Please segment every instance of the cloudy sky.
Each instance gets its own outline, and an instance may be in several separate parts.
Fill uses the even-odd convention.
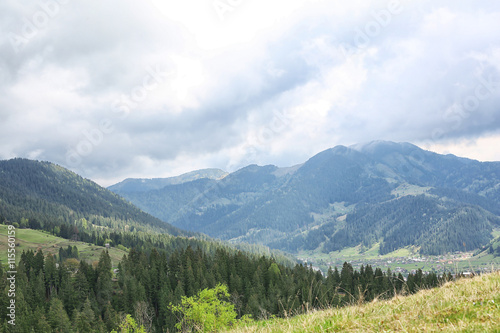
[[[316,153],[339,144],[349,145],[378,139],[411,142],[430,150],[483,160],[500,160],[500,5],[497,1],[461,1],[219,0],[105,0],[1,0],[0,5],[0,159],[23,157],[54,162],[107,186],[128,177],[166,177],[201,168],[213,167],[231,171],[252,163],[288,166],[301,163]]]

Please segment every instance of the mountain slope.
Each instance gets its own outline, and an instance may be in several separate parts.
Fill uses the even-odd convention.
[[[182,231],[140,210],[110,191],[89,180],[85,179],[70,171],[57,165],[47,162],[40,162],[24,159],[13,159],[6,161],[0,161],[0,214],[2,218],[12,221],[21,221],[23,218],[34,224],[44,223],[55,224],[68,223],[72,224],[76,219],[85,219],[100,225],[104,223],[114,224],[118,227],[132,226],[137,230],[144,230],[153,229],[157,231],[174,235],[182,235]]]
[[[411,144],[379,141],[350,147],[338,146],[317,154],[303,164],[290,169],[284,169],[273,166],[248,166],[221,179],[201,179],[148,191],[117,192],[146,211],[176,226],[203,232],[215,237],[236,241],[256,242],[293,252],[302,249],[320,249],[327,252],[362,244],[369,247],[376,242],[381,242],[380,253],[386,253],[398,248],[413,245],[420,247],[423,253],[435,254],[466,249],[471,250],[487,244],[494,229],[500,227],[500,163],[483,163],[450,155],[441,155],[423,150]]]
[[[162,188],[169,185],[175,185],[193,181],[199,179],[212,179],[216,180],[221,179],[228,175],[228,173],[219,169],[204,169],[186,173],[179,176],[166,178],[142,179],[136,179],[130,178],[109,187],[109,190],[116,192],[143,192]]]
[[[404,297],[400,296],[386,301],[376,301],[361,305],[354,305],[341,308],[333,308],[288,318],[276,318],[265,321],[253,322],[228,332],[380,332],[438,332],[446,331],[461,332],[498,332],[500,325],[500,290],[498,286],[500,282],[500,274],[497,272],[478,276],[471,279],[463,278],[453,282],[449,282],[438,288],[423,290],[414,295]]]

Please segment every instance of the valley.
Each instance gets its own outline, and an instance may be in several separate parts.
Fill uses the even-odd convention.
[[[344,262],[348,262],[354,267],[358,269],[363,265],[370,265],[374,267],[378,267],[384,270],[390,269],[392,272],[401,273],[405,276],[419,269],[425,272],[434,272],[441,274],[448,272],[455,274],[459,272],[489,272],[500,269],[500,257],[484,252],[475,254],[474,252],[457,252],[434,256],[433,255],[423,256],[416,251],[411,249],[402,249],[383,255],[378,254],[378,244],[363,253],[359,252],[361,247],[349,248],[327,254],[317,251],[301,251],[296,255],[299,260],[320,270],[325,274],[330,267],[340,267]]]

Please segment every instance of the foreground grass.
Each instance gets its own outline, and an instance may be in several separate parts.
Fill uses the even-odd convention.
[[[231,332],[380,332],[394,331],[405,332],[437,331],[476,332],[500,332],[500,273],[497,272],[449,283],[439,288],[421,291],[414,295],[406,297],[400,296],[388,301],[375,301],[362,305],[319,311],[286,319],[278,319],[256,322],[237,329]]]

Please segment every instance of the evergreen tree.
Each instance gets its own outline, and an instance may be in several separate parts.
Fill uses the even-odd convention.
[[[77,332],[82,333],[90,333],[94,332],[95,328],[95,324],[96,318],[90,302],[88,298],[87,298],[83,305],[81,312],[75,311],[74,317],[73,324],[76,328]]]
[[[341,283],[340,285],[342,290],[347,294],[349,302],[353,300],[354,292],[355,294],[353,283],[353,270],[354,272],[352,265],[346,262],[344,262],[340,275]]]
[[[36,275],[40,274],[40,272],[43,272],[44,264],[44,256],[42,250],[38,250],[35,256],[34,257],[32,266],[33,272]]]
[[[45,276],[45,281],[46,293],[49,298],[51,297],[54,292],[55,294],[57,283],[58,277],[55,259],[54,258],[51,254],[48,254],[45,260],[44,266]]]
[[[51,326],[54,331],[63,333],[70,332],[70,321],[68,316],[64,308],[63,304],[61,300],[57,298],[52,298],[49,304],[48,319]]]
[[[112,287],[112,271],[111,260],[109,255],[107,251],[102,251],[99,260],[96,272],[97,276],[96,291],[96,295],[97,301],[101,309],[104,309],[106,305],[110,303],[111,299]]]

